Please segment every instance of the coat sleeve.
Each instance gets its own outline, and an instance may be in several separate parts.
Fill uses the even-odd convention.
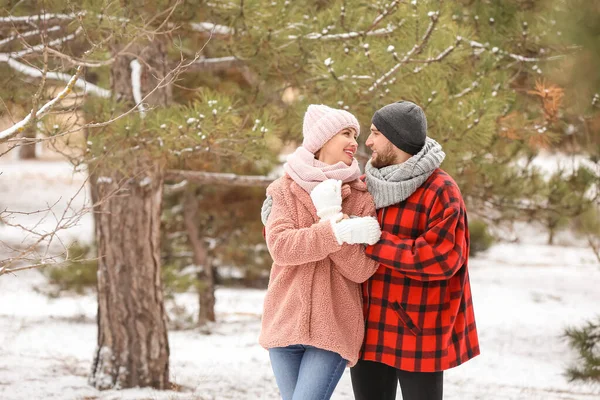
[[[341,248],[334,235],[333,229],[329,221],[318,222],[307,228],[298,228],[297,223],[291,210],[291,205],[286,203],[281,187],[276,189],[269,192],[273,199],[272,209],[265,228],[267,246],[271,256],[276,264],[283,266],[295,266],[318,261],[324,259],[333,252],[337,251]]]
[[[379,242],[366,248],[366,254],[386,267],[393,269],[412,279],[423,281],[447,280],[455,274],[467,260],[468,254],[468,231],[466,225],[465,210],[461,203],[456,195],[437,196],[430,211],[431,219],[424,233],[415,239],[409,238],[401,238],[389,232],[383,232]]]
[[[369,257],[365,253],[365,245],[361,244],[348,244],[344,243],[339,251],[334,252],[329,255],[335,268],[346,278],[357,283],[362,283],[369,279],[377,270],[379,263]],[[376,217],[376,211],[372,198],[368,194],[368,202],[360,216],[371,216]]]

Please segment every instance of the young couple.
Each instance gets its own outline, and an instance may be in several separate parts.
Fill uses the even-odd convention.
[[[267,245],[274,262],[264,303],[260,344],[268,350],[277,384],[284,400],[318,400],[330,398],[347,364],[350,368],[355,400],[395,399],[399,381],[404,400],[442,400],[443,371],[463,363],[480,353],[473,310],[467,265],[469,244],[466,209],[460,192],[452,178],[439,167],[445,156],[440,145],[428,136],[424,111],[412,102],[404,101],[385,106],[375,113],[366,144],[374,153],[366,166],[364,182],[355,157],[360,125],[351,113],[321,105],[309,105],[303,120],[303,143],[289,158],[284,166],[285,174],[269,186],[262,212]]]

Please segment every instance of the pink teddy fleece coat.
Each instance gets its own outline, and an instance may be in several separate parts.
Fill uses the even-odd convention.
[[[365,256],[363,245],[338,244],[329,221],[320,222],[309,194],[286,174],[268,186],[267,193],[273,200],[272,210],[266,226],[266,240],[269,251],[274,261],[264,304],[261,332],[259,342],[264,348],[283,347],[295,344],[308,345],[338,353],[352,366],[357,362],[364,335],[364,322],[362,308],[361,284],[374,274],[378,267],[378,263]],[[375,205],[363,182],[358,179],[342,186],[342,212],[349,215],[362,216],[375,216]]]

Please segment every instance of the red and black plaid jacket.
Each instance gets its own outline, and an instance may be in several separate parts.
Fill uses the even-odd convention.
[[[366,324],[365,337],[360,359],[380,362],[405,371],[430,372],[444,370],[461,364],[480,353],[472,302],[467,263],[469,250],[469,238],[466,209],[458,187],[452,178],[441,169],[437,169],[419,189],[403,202],[378,210],[378,218],[382,228],[382,236],[377,244],[367,247],[366,254],[380,263],[378,270],[363,286],[364,309]]]

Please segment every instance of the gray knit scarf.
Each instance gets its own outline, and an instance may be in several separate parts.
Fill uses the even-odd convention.
[[[366,165],[365,170],[367,187],[374,199],[377,210],[378,209],[399,203],[405,200],[417,190],[441,164],[445,157],[445,155],[440,144],[434,140],[428,137],[422,150],[403,163],[389,166],[379,169],[372,166],[370,160]]]

